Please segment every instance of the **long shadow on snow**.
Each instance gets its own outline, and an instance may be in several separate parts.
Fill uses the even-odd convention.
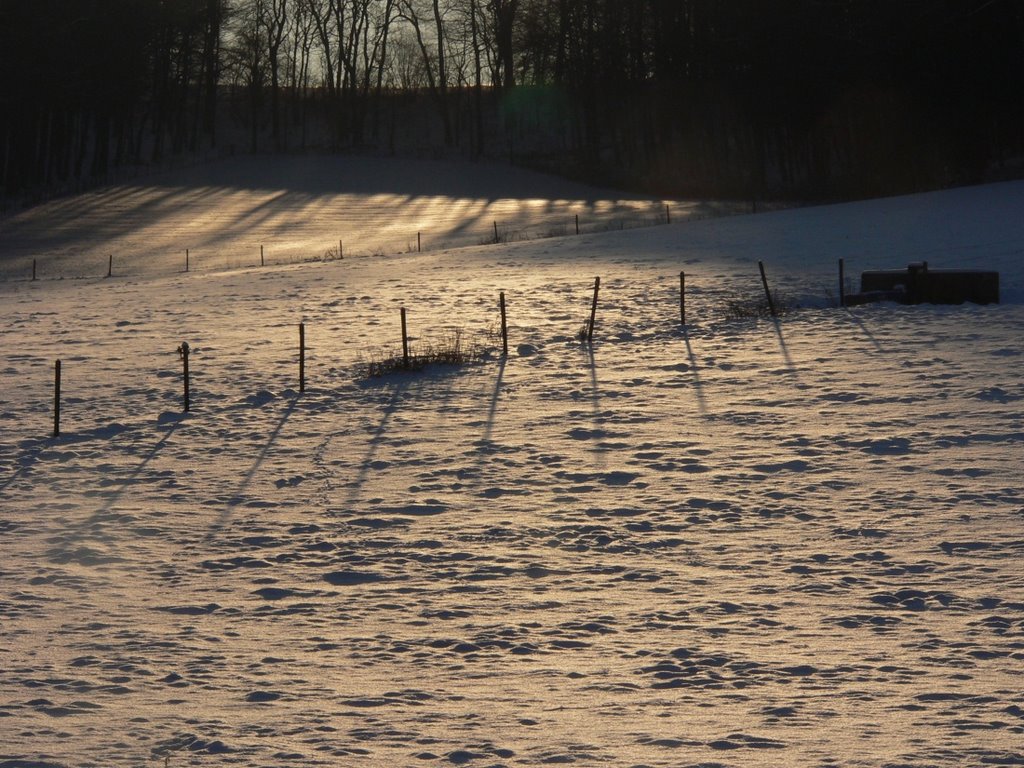
[[[488,445],[491,441],[491,437],[495,425],[497,408],[500,392],[507,363],[507,356],[502,356],[499,363],[498,372],[489,402],[484,432],[480,442]]]
[[[169,441],[181,422],[184,418],[184,413],[181,417],[177,417],[171,422],[170,427],[135,469],[125,478],[121,480],[118,488],[107,499],[101,508],[84,525],[88,526],[92,522],[111,509],[114,504],[122,497],[128,487],[133,484],[136,479]]]
[[[595,354],[593,344],[587,342],[586,347],[590,380],[590,397],[593,415],[595,433],[601,434],[603,430],[604,419],[601,415],[600,404],[600,394]],[[607,465],[606,455],[609,449],[599,442],[595,448],[597,468],[603,469]]]
[[[788,373],[796,375],[797,371],[787,346],[784,336],[782,332],[781,323],[778,318],[773,318],[772,320],[777,339]]]
[[[392,415],[402,408],[402,401],[406,399],[406,395],[414,394],[418,397],[429,393],[429,403],[439,405],[442,410],[451,399],[452,387],[451,383],[442,391],[427,391],[428,384],[442,379],[447,382],[452,375],[457,375],[457,369],[447,370],[448,366],[442,365],[429,366],[422,371],[396,372],[385,377],[385,381],[365,383],[363,387],[393,387],[391,394],[384,406],[382,419],[370,438],[365,452],[358,466],[358,473],[349,486],[350,490],[345,499],[345,505],[349,512],[356,505],[371,477],[371,470],[379,468],[374,466],[378,453],[388,437]],[[423,440],[425,450],[420,457],[421,466],[426,466],[430,440]],[[450,457],[446,457],[445,462],[446,467]]]
[[[481,475],[488,456],[492,455],[497,449],[492,440],[501,388],[507,363],[507,357],[501,356],[499,363],[498,373],[490,396],[483,434],[475,444],[476,459],[473,465],[473,473],[477,478]]]
[[[40,460],[44,452],[58,447],[90,442],[94,440],[107,440],[129,429],[122,424],[111,425],[78,432],[62,432],[59,436],[24,440],[18,445],[24,450],[15,461],[18,467],[10,477],[0,485],[1,492],[10,486],[22,476],[30,471]]]
[[[174,420],[168,430],[152,448],[139,464],[127,477],[122,479],[118,488],[108,496],[104,504],[88,518],[68,528],[64,535],[64,542],[71,546],[80,544],[82,534],[100,524],[117,501],[122,497],[129,486],[133,485],[135,480],[158,454],[168,442],[185,416],[183,415]],[[47,552],[50,558],[62,563],[67,556],[80,557],[80,553],[73,553],[58,544]]]
[[[697,399],[698,410],[703,417],[708,414],[703,384],[698,371],[697,362],[687,327],[684,325],[682,328],[682,335],[686,345],[689,364],[689,369],[692,375],[695,395]]]
[[[361,460],[358,473],[350,485],[350,492],[346,495],[345,505],[348,512],[357,503],[368,480],[372,466],[388,431],[388,426],[392,416],[398,409],[401,401],[410,387],[410,380],[406,377],[402,377],[395,386],[388,401],[383,408],[383,417],[370,438],[366,451]]]
[[[847,316],[851,318],[860,328],[878,352],[884,352],[884,350],[876,338],[861,319],[847,307],[846,310]]]
[[[234,496],[229,500],[217,521],[212,524],[206,536],[207,541],[211,539],[227,525],[235,509],[245,501],[245,493],[262,465],[285,425],[295,410],[298,400],[298,395],[290,400],[288,406],[252,465],[245,475]]]

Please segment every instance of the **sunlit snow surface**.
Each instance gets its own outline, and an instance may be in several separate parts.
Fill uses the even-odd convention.
[[[305,157],[231,157],[209,165],[141,177],[129,183],[55,201],[36,209],[0,220],[0,277],[29,275],[35,258],[39,277],[75,277],[105,274],[112,255],[116,272],[155,274],[184,270],[187,250],[190,270],[217,270],[257,264],[278,264],[336,257],[339,244],[343,255],[389,254],[572,234],[631,227],[750,210],[750,204],[679,201],[664,201],[602,190],[519,169],[486,164],[383,158],[309,156]]]
[[[280,765],[951,766],[1024,763],[1024,364],[1024,184],[1008,184],[915,197],[409,255],[360,255],[329,263],[176,273],[0,281],[0,766]],[[831,308],[840,256],[850,273],[925,259],[933,266],[998,268],[1005,300],[999,306]],[[508,298],[512,354],[467,367],[356,381],[357,364],[380,346],[399,347],[399,306],[407,307],[414,348],[457,327],[477,339],[496,326],[498,291]],[[724,319],[726,298],[760,291],[759,259],[776,286],[810,307],[777,321]],[[51,438],[53,362],[63,360],[62,436]],[[181,415],[181,341],[192,345],[192,413]],[[592,350],[574,338],[589,313],[594,276],[602,285]],[[297,323],[306,322],[308,388],[298,395]],[[687,327],[679,326],[679,270],[687,271]]]

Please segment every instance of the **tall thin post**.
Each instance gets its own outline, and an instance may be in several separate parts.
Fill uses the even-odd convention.
[[[304,323],[299,323],[299,391],[304,393],[305,387],[305,328]]]
[[[108,271],[107,276],[108,278],[112,277],[112,255],[113,254],[109,255],[108,266]]]
[[[183,409],[186,413],[190,411],[190,386],[189,363],[189,354],[190,350],[187,342],[183,342],[178,350],[180,356],[183,364]]]
[[[264,253],[264,247],[261,243],[260,250],[261,262],[261,266],[265,266]]]
[[[777,315],[772,296],[769,288],[764,266],[762,261],[759,261],[758,264],[763,285],[770,313],[772,317],[777,317]]]
[[[60,434],[60,417],[61,395],[61,361],[56,359],[55,366],[54,405],[53,411],[54,413],[54,420],[53,437],[57,438]]]
[[[670,207],[667,203],[665,206],[666,220],[667,224],[671,224],[671,218]]]
[[[400,310],[401,316],[402,343],[403,347],[403,366],[408,369],[410,364],[409,353],[409,348],[407,330],[406,310],[403,306]]]
[[[841,308],[846,306],[845,289],[844,258],[840,258],[838,261],[839,275],[839,304]]]
[[[417,253],[421,252],[421,234],[419,231],[417,234]]]
[[[499,241],[498,226],[496,220],[493,222],[494,234],[494,241],[496,245]]]
[[[344,255],[343,246],[343,242],[340,238],[339,241],[339,260],[343,260]]]
[[[506,311],[505,293],[500,291],[499,300],[501,319],[501,330],[503,346],[503,353],[506,357],[508,354],[508,337]]]
[[[594,292],[590,317],[588,326],[587,337],[588,343],[592,342],[596,316],[596,312],[598,301],[598,297],[600,285],[600,277],[595,277]]]
[[[186,258],[185,269],[186,273],[189,272],[189,249],[186,249]]]
[[[580,235],[579,219],[579,215],[575,213],[575,231],[576,235]]]
[[[685,272],[681,270],[680,275],[680,316],[681,324],[686,325],[685,299]]]
[[[33,259],[32,266],[32,281],[36,281],[37,277],[37,264],[36,259]]]

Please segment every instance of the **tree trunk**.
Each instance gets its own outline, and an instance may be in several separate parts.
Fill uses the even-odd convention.
[[[484,152],[484,139],[482,93],[482,73],[476,0],[470,0],[470,7],[472,44],[474,59],[474,95],[475,129],[476,139],[472,154],[476,157],[481,157]]]
[[[439,0],[433,0],[433,9],[437,35],[437,64],[438,68],[437,87],[439,104],[444,130],[445,144],[448,148],[453,145],[454,141],[451,118],[448,101],[447,77],[445,47],[445,31],[439,3]]]

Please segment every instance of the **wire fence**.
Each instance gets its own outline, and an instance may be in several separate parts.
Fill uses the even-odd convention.
[[[184,231],[156,230],[147,222],[138,222],[138,236],[118,234],[104,240],[102,230],[112,226],[104,220],[82,242],[76,239],[72,224],[62,220],[55,223],[52,231],[1,234],[0,282],[135,276],[157,276],[188,272],[210,272],[361,257],[393,255],[520,242],[640,228],[781,209],[787,204],[764,205],[727,201],[696,202],[676,201],[543,201],[491,201],[468,217],[459,205],[430,204],[430,219],[383,206],[378,210],[341,217],[335,227],[321,221],[302,223],[299,210],[289,214],[296,226],[247,227],[244,221],[233,222],[227,217],[213,218],[197,231],[190,231],[193,222],[178,223]],[[327,237],[330,229],[337,230],[338,237]],[[124,216],[138,216],[133,210]]]

